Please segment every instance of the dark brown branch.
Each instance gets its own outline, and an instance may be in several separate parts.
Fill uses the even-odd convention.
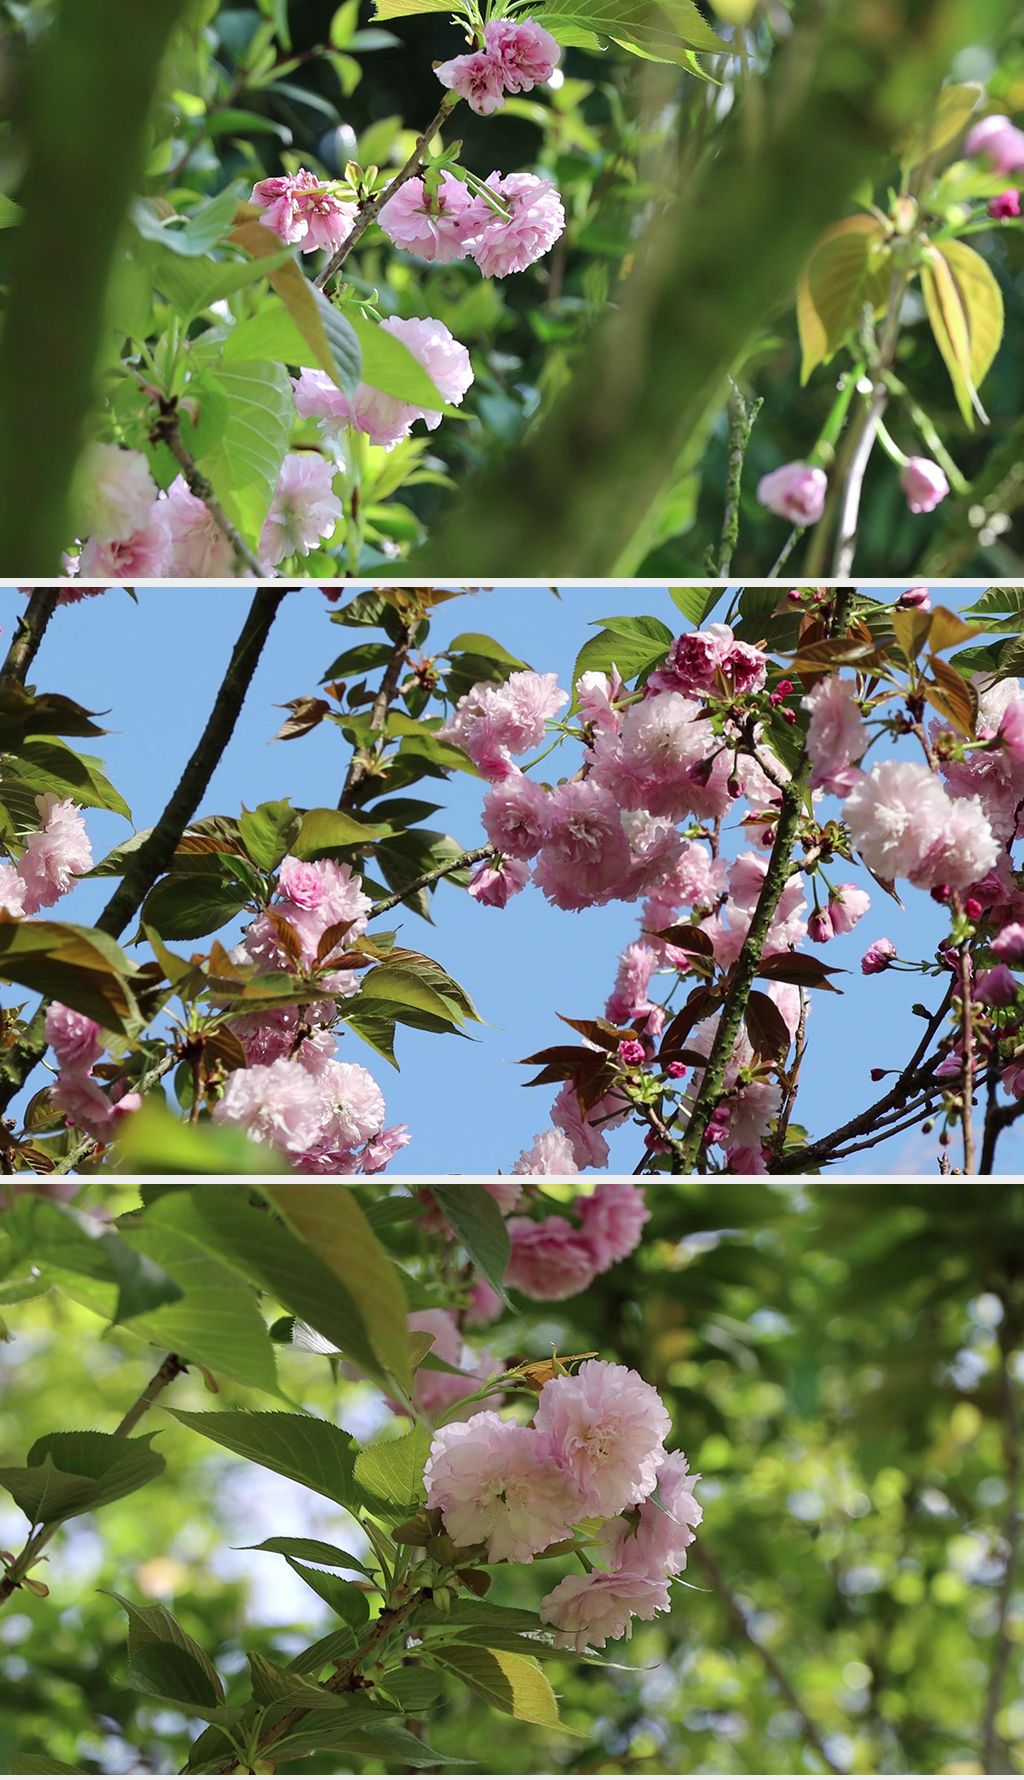
[[[986,1119],[982,1153],[979,1172],[982,1176],[994,1173],[997,1143],[1002,1134],[1024,1116],[1024,1099],[1007,1106],[1001,1106],[993,1100]]]
[[[402,674],[420,619],[416,616],[403,623],[400,637],[395,641],[370,711],[370,731],[373,739],[383,737],[390,708],[398,692]],[[356,749],[353,754],[338,803],[339,810],[351,810],[357,801],[360,788],[371,772],[373,763],[366,749]]]
[[[14,636],[0,672],[0,683],[16,682],[24,685],[27,672],[35,657],[50,619],[56,607],[60,589],[39,588],[32,591],[25,610],[17,619]]]
[[[480,862],[493,854],[494,849],[490,844],[464,852],[456,859],[428,871],[401,890],[378,901],[370,910],[370,919],[389,911],[420,890],[427,888],[443,879],[468,866]]]

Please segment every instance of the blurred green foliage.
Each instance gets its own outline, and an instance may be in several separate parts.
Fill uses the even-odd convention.
[[[799,1721],[730,1611],[727,1590],[776,1660],[840,1769],[873,1772],[982,1772],[982,1724],[1005,1579],[1010,1411],[1020,1386],[1024,1291],[1024,1188],[948,1179],[919,1184],[837,1182],[783,1186],[715,1180],[657,1184],[644,1245],[577,1300],[509,1312],[486,1338],[501,1359],[591,1350],[635,1366],[662,1391],[673,1415],[672,1439],[703,1474],[705,1521],[671,1614],[605,1653],[624,1667],[585,1667],[569,1656],[544,1664],[574,1738],[519,1722],[513,1730],[454,1683],[424,1714],[432,1746],[483,1771],[530,1773],[808,1772],[821,1768]],[[344,1513],[208,1445],[164,1411],[270,1403],[222,1377],[217,1395],[196,1369],[173,1385],[147,1421],[168,1468],[154,1484],[59,1533],[44,1569],[48,1598],[19,1593],[0,1614],[0,1754],[8,1768],[19,1750],[92,1771],[174,1771],[198,1726],[124,1688],[124,1617],[102,1589],[166,1601],[227,1677],[240,1671],[243,1648],[285,1658],[330,1622],[311,1595],[283,1594],[281,1558],[237,1552],[275,1534],[313,1534],[350,1545],[353,1524]],[[121,1327],[109,1331],[57,1291],[8,1307],[0,1446],[5,1457],[54,1425],[113,1426],[157,1359]],[[299,1403],[362,1434],[388,1417],[370,1387],[344,1380],[326,1357],[280,1349],[282,1386]],[[1014,1581],[1003,1620],[1009,1660],[990,1771],[1016,1771],[1024,1757],[1021,1697],[1024,1601]],[[559,1572],[551,1561],[496,1572],[494,1596],[531,1609]],[[131,1189],[89,1186],[117,1211],[135,1202]],[[288,1771],[348,1771],[342,1758],[321,1755]],[[414,1226],[392,1225],[390,1241],[414,1259]],[[402,1188],[360,1187],[364,1206],[401,1193]],[[710,1551],[720,1580],[709,1578],[700,1553]],[[0,1521],[13,1542],[16,1515]]]

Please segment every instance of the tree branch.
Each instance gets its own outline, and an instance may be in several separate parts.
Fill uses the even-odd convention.
[[[419,616],[409,619],[403,624],[400,637],[395,641],[371,709],[370,718],[370,731],[373,738],[378,739],[383,735],[390,707],[398,692],[401,676],[419,621]],[[357,748],[353,753],[338,804],[339,810],[351,810],[358,801],[359,789],[371,772],[372,761],[366,750]]]
[[[727,579],[739,538],[740,502],[743,468],[753,425],[764,402],[757,398],[749,408],[738,385],[730,378],[728,405],[728,434],[729,442],[726,492],[717,568],[718,579]]]
[[[221,506],[209,480],[200,470],[182,440],[177,402],[160,397],[160,414],[151,429],[150,436],[153,441],[165,443],[180,466],[189,491],[204,504],[219,529],[231,545],[235,555],[235,566],[246,569],[252,577],[259,578],[264,571]]]
[[[35,657],[50,619],[56,607],[60,589],[39,588],[32,591],[25,610],[17,619],[14,636],[0,672],[0,683],[16,683],[24,685],[27,672]]]
[[[96,927],[116,939],[144,901],[157,878],[168,868],[188,821],[192,818],[229,741],[263,647],[288,588],[263,588],[256,590],[247,617],[234,648],[208,722],[159,821],[132,858],[120,884],[96,923]],[[0,1074],[0,1111],[5,1110],[46,1051],[44,1017],[47,1003],[43,1001],[17,1045],[5,1059]]]
[[[186,1370],[186,1364],[177,1354],[167,1355],[156,1372],[128,1410],[114,1431],[116,1437],[127,1437],[163,1390],[180,1374]],[[0,1603],[6,1601],[21,1585],[29,1570],[63,1523],[58,1522],[30,1536],[21,1552],[8,1566],[0,1581]]]
[[[1001,1385],[1003,1401],[1003,1437],[1007,1478],[1007,1505],[1003,1531],[1005,1562],[997,1599],[997,1624],[981,1731],[981,1751],[983,1770],[987,1773],[1005,1773],[997,1722],[1013,1647],[1010,1624],[1020,1550],[1022,1469],[1020,1413],[1016,1385],[1009,1365],[1016,1335],[1005,1320],[1000,1327]]]
[[[828,1770],[835,1775],[848,1771],[837,1765],[829,1753],[822,1734],[815,1725],[774,1653],[755,1633],[741,1604],[729,1588],[706,1543],[699,1542],[692,1547],[692,1557],[708,1578],[710,1584],[722,1602],[732,1623],[756,1653],[789,1706],[801,1721],[806,1738]]]
[[[340,268],[385,204],[407,181],[421,170],[428,146],[459,101],[459,95],[447,92],[435,116],[418,138],[410,156],[389,184],[373,197],[360,202],[356,220],[345,240],[313,281],[321,290]]]
[[[423,874],[403,889],[380,900],[371,907],[369,920],[392,909],[420,890],[427,888],[459,870],[483,860],[493,854],[494,848],[489,844],[465,852],[456,859]]]

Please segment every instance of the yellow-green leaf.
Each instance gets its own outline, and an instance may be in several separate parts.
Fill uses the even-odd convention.
[[[490,1705],[518,1719],[551,1727],[561,1725],[556,1697],[536,1660],[518,1653],[481,1647],[452,1645],[436,1652],[437,1660],[461,1679]]]
[[[801,379],[805,383],[817,365],[830,359],[859,320],[866,304],[877,314],[885,307],[891,278],[883,225],[872,216],[860,215],[844,219],[826,231],[813,249],[800,277],[797,295],[797,317],[802,349]]]
[[[988,419],[977,392],[993,361],[1001,343],[1004,320],[1003,298],[998,284],[986,261],[974,250],[961,242],[949,241],[941,249],[929,246],[921,275],[924,298],[932,332],[948,370],[960,410],[968,426],[972,425],[975,412],[984,423]]]

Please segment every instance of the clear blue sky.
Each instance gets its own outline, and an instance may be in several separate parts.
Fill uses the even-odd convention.
[[[368,1064],[383,1084],[390,1122],[408,1123],[414,1140],[401,1159],[411,1173],[505,1171],[534,1134],[549,1125],[550,1090],[523,1088],[528,1073],[515,1060],[564,1036],[555,1012],[584,1017],[602,1011],[620,948],[636,935],[636,911],[623,903],[571,914],[553,909],[530,887],[503,911],[481,908],[461,890],[442,884],[434,899],[434,927],[400,910],[403,939],[438,958],[470,991],[486,1022],[467,1042],[399,1028],[398,1073],[353,1039],[351,1055]],[[205,719],[250,597],[248,589],[192,587],[140,590],[136,604],[121,590],[56,613],[33,674],[39,688],[66,693],[104,716],[111,733],[83,747],[101,756],[141,828],[157,816]],[[870,1102],[869,1067],[900,1065],[921,1031],[909,1004],[928,997],[929,985],[900,974],[862,979],[857,964],[868,941],[886,933],[904,956],[927,957],[942,933],[942,916],[926,896],[910,891],[905,912],[874,890],[872,908],[854,934],[823,949],[828,962],[849,969],[842,996],[816,995],[798,1114],[813,1132],[828,1130]],[[335,805],[345,766],[345,743],[333,724],[291,743],[271,743],[285,700],[314,692],[332,658],[364,635],[329,623],[329,608],[320,589],[305,588],[288,596],[255,677],[237,729],[201,811],[237,814],[241,805],[287,796],[300,806]],[[439,609],[430,646],[439,648],[464,629],[489,632],[539,670],[557,669],[564,687],[590,622],[614,613],[653,613],[680,630],[684,623],[663,588],[546,589],[508,588],[462,596]],[[450,783],[432,779],[414,792],[445,806],[431,821],[469,847],[480,843],[480,781],[457,774]],[[866,1154],[858,1171],[932,1172],[934,1145],[913,1130]],[[107,879],[79,886],[60,908],[67,917],[86,922],[96,916],[111,888]],[[122,818],[90,811],[87,820],[97,859],[130,832]],[[639,1135],[629,1128],[613,1139],[613,1165],[630,1172],[639,1154]],[[24,600],[14,589],[0,590],[0,623],[7,638]],[[946,604],[970,604],[977,588],[941,595]]]

